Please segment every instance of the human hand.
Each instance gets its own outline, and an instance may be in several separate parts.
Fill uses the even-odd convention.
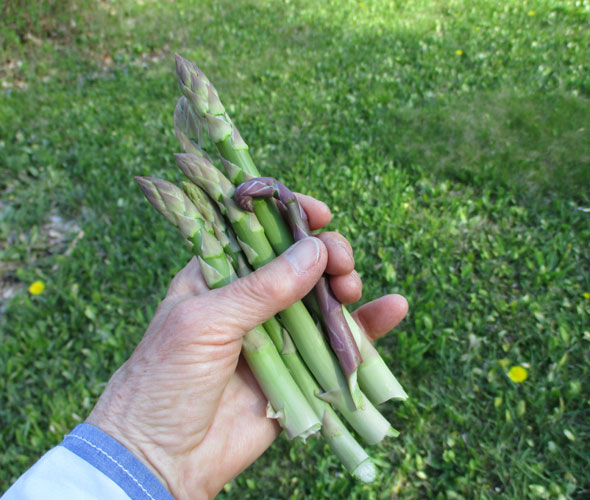
[[[272,262],[248,276],[217,290],[208,290],[201,275],[196,258],[175,276],[146,333],[129,360],[114,374],[87,421],[117,439],[147,465],[177,499],[213,498],[223,486],[260,456],[280,432],[277,422],[266,417],[266,400],[244,361],[239,357],[242,337],[248,331],[306,295],[325,271],[329,275],[333,293],[345,304],[360,299],[362,287],[360,278],[354,269],[352,250],[347,240],[337,233],[327,232],[300,242]],[[387,295],[362,307],[352,314],[370,339],[378,338],[399,323],[407,313],[407,302],[400,295]],[[312,230],[321,229],[331,220],[331,213],[326,205],[310,197],[298,195],[299,202],[307,213]]]

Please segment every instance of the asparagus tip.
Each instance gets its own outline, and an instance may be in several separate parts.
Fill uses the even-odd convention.
[[[139,176],[135,176],[134,179],[139,186],[143,194],[147,197],[150,202],[154,194],[154,188],[148,177]]]
[[[188,153],[175,153],[174,156],[178,165],[180,169],[185,175],[188,178],[194,183],[198,183],[198,180],[201,175],[199,164],[199,160],[206,160],[203,158],[199,158],[197,155]]]
[[[142,190],[151,184],[150,179],[152,178],[145,176],[134,176],[134,180],[135,180]]]
[[[176,70],[179,81],[181,88],[187,84],[190,77],[187,67],[189,63],[188,61],[177,53],[175,55],[175,60]]]
[[[227,122],[227,120],[221,117],[206,113],[205,116],[209,132],[209,135],[214,143],[219,143],[223,141],[232,134],[232,128],[231,124]]]

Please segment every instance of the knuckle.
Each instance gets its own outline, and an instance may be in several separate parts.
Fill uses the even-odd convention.
[[[270,280],[263,271],[249,275],[242,283],[242,293],[247,302],[252,303],[281,302],[286,294],[286,283],[289,281],[285,278],[279,277],[273,277]]]
[[[335,231],[329,231],[321,233],[321,236],[331,242],[344,243],[348,245],[348,240],[341,234]]]
[[[351,246],[347,239],[339,233],[335,232],[331,232],[327,233],[322,233],[321,238],[324,243],[325,243],[329,250],[336,250],[342,249],[352,258],[353,251]]]

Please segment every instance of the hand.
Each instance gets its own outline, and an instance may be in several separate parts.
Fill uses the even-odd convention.
[[[176,499],[212,499],[225,484],[258,458],[280,433],[277,422],[265,417],[266,400],[240,354],[242,336],[251,329],[306,295],[324,272],[331,274],[330,283],[335,294],[344,304],[360,299],[362,286],[354,267],[352,250],[347,240],[337,233],[324,233],[295,244],[287,252],[257,271],[218,290],[208,290],[200,273],[198,262],[194,259],[175,276],[146,333],[129,360],[114,374],[87,421],[114,437],[138,457],[163,483]],[[407,313],[407,302],[400,295],[388,295],[365,305],[353,314],[369,338],[378,338],[399,323]],[[331,213],[326,205],[310,197],[298,195],[299,201],[307,213],[312,230],[321,229],[331,220]]]

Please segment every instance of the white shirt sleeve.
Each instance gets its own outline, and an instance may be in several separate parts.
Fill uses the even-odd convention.
[[[174,500],[171,495],[151,472],[133,455],[117,441],[93,426],[83,423],[67,435],[62,443],[45,454],[36,464],[23,474],[1,498],[1,500],[126,500]]]

